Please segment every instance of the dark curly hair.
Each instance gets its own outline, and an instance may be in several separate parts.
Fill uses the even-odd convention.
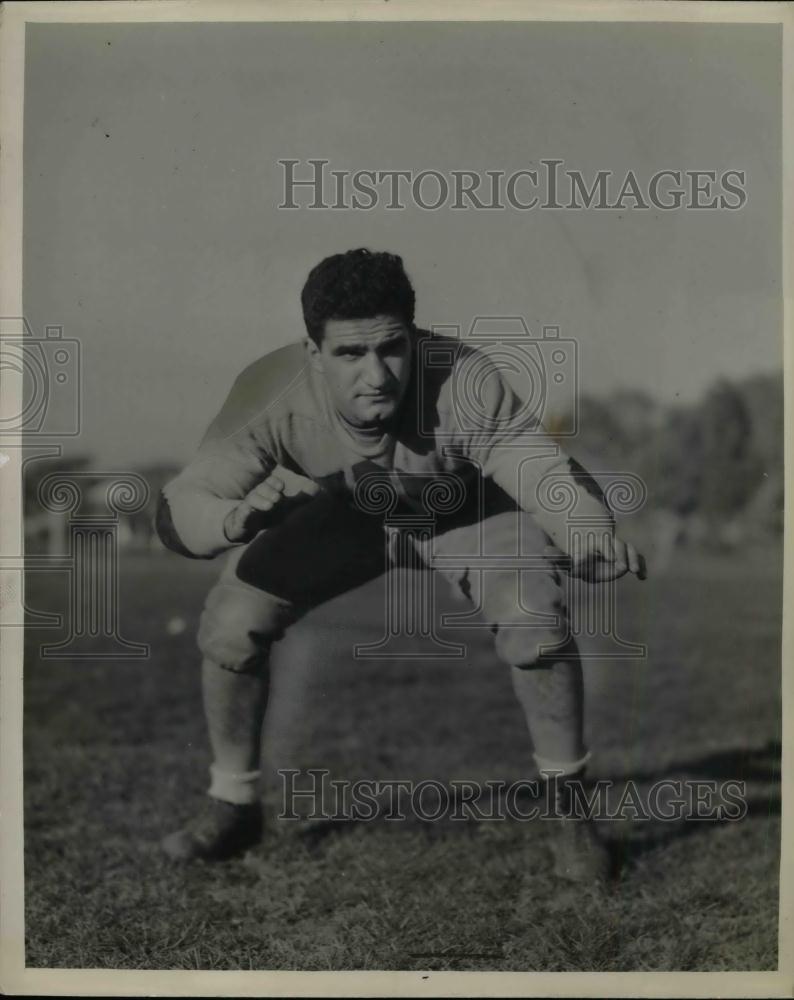
[[[365,247],[326,257],[311,270],[301,293],[301,300],[304,320],[309,337],[318,345],[322,339],[326,320],[367,318],[378,315],[396,315],[412,328],[415,314],[415,292],[404,270],[401,257],[387,252],[371,252]]]

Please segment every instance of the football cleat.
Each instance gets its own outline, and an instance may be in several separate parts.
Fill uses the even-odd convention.
[[[580,818],[564,817],[556,821],[551,842],[551,848],[554,860],[553,872],[558,877],[570,882],[596,885],[606,883],[610,874],[610,856],[607,847],[597,835],[592,822]]]
[[[262,808],[260,803],[239,805],[210,797],[201,812],[191,820],[181,829],[165,837],[161,842],[161,847],[169,858],[174,861],[187,862],[197,860],[222,860],[236,856],[258,843],[262,837],[263,827]]]

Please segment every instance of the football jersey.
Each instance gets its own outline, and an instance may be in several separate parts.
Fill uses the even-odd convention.
[[[209,558],[234,545],[224,535],[224,520],[240,500],[278,465],[311,478],[323,488],[347,491],[353,496],[368,482],[387,479],[402,507],[423,511],[432,492],[448,498],[477,491],[484,479],[490,479],[531,515],[559,549],[568,553],[570,515],[610,525],[613,517],[596,482],[544,431],[543,426],[486,354],[460,341],[417,331],[414,339],[409,382],[396,415],[385,428],[355,428],[332,405],[323,377],[309,364],[304,342],[294,343],[265,355],[239,374],[221,410],[209,426],[193,460],[163,489],[157,527],[165,544],[187,555]],[[561,510],[559,496],[569,497]]]

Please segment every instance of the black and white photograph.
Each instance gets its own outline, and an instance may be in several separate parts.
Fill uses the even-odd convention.
[[[779,3],[414,4],[407,0],[353,3],[165,3],[5,3],[3,10],[0,350],[3,936],[0,976],[3,992],[72,995],[791,996],[793,991],[790,781],[791,632],[784,614],[785,388],[791,377],[791,64],[792,7]]]

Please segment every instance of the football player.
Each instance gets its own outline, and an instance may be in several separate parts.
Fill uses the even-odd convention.
[[[258,786],[261,731],[268,697],[270,649],[305,612],[384,573],[390,567],[383,509],[371,503],[373,483],[390,491],[396,510],[423,512],[433,484],[453,482],[458,500],[437,516],[431,543],[418,546],[424,561],[474,604],[493,633],[495,657],[508,668],[530,731],[535,762],[564,818],[554,843],[556,872],[571,879],[603,879],[607,855],[590,824],[571,816],[572,783],[582,779],[589,755],[583,741],[583,685],[579,653],[567,620],[565,573],[605,582],[630,572],[644,578],[644,561],[634,547],[616,536],[614,518],[595,482],[551,440],[487,355],[453,338],[432,337],[434,364],[426,363],[429,334],[415,326],[415,292],[398,256],[358,249],[328,257],[311,270],[301,295],[307,338],[266,355],[241,373],[193,459],[162,491],[156,521],[163,544],[188,557],[209,558],[228,551],[221,577],[208,596],[199,627],[204,705],[214,759],[206,806],[192,821],[162,842],[173,859],[219,859],[245,850],[263,836]],[[578,514],[588,515],[589,532],[574,531],[565,512],[543,501],[541,485],[552,481],[572,492]],[[544,624],[527,628],[527,606]],[[525,570],[510,565],[519,555],[528,557]]]

